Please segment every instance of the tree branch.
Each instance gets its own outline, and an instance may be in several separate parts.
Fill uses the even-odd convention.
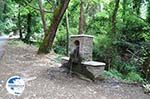
[[[141,17],[132,12],[131,12],[133,15],[140,19],[146,23],[149,23],[145,20],[147,19],[144,19]]]
[[[40,10],[39,9],[40,12],[43,25],[44,32],[46,35],[47,31],[47,27],[45,19],[45,15],[42,5],[42,0],[38,0],[38,2]]]
[[[40,11],[40,9],[33,6],[29,4],[28,5],[28,6],[36,10]],[[50,11],[43,9],[44,12],[49,13],[53,13],[55,11]]]

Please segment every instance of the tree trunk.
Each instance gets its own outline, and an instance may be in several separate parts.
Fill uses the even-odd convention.
[[[84,11],[83,4],[84,4],[83,0],[80,0],[80,11],[79,24],[79,34],[83,34],[84,24]]]
[[[45,13],[42,6],[42,0],[38,0],[38,2],[40,10],[41,18],[43,26],[44,32],[46,35],[47,31],[47,27],[45,19]]]
[[[7,10],[6,12],[7,8],[7,2],[5,1],[3,1],[4,3],[3,13],[7,13]]]
[[[5,15],[7,12],[7,2],[6,1],[2,1],[4,2],[3,9],[3,14]],[[7,16],[3,17],[2,21],[5,21],[6,17]]]
[[[116,18],[119,6],[119,4],[120,0],[115,0],[115,7],[113,11],[112,18],[112,33],[113,35],[112,34],[113,39],[116,39]]]
[[[112,62],[114,58],[114,54],[115,54],[117,49],[116,48],[113,44],[114,40],[115,42],[117,40],[116,27],[116,20],[117,14],[119,7],[120,0],[115,0],[115,5],[113,10],[111,19],[112,27],[110,36],[113,42],[112,41],[111,46],[109,48],[109,52],[110,54],[107,67],[105,68],[109,70],[110,68],[114,68],[112,66]]]
[[[31,25],[32,21],[32,17],[31,13],[28,13],[27,18],[27,33],[24,40],[26,40],[24,41],[28,43],[32,34]]]
[[[20,39],[24,39],[23,38],[21,27],[21,21],[20,10],[20,6],[19,4],[19,8],[18,17],[18,26]]]
[[[54,12],[53,20],[52,21],[50,27],[48,31],[48,33],[46,33],[42,44],[41,45],[38,51],[38,54],[46,53],[44,54],[49,53],[49,51],[52,47],[53,42],[57,31],[57,29],[62,18],[67,8],[70,1],[71,0],[61,0],[60,3],[61,4],[57,7],[56,8]]]
[[[69,24],[68,11],[66,11],[66,29],[67,35],[67,39],[66,52],[66,53],[68,57],[69,44]]]
[[[147,21],[149,24],[150,26],[150,0],[149,0],[147,4],[147,16],[146,17]]]
[[[123,5],[122,3],[123,9],[122,18],[123,16],[123,22],[125,22],[125,18],[126,10],[126,2],[128,1],[124,0],[123,1]]]

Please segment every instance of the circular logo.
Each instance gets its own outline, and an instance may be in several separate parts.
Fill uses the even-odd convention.
[[[25,87],[25,83],[23,79],[21,77],[17,76],[13,76],[9,78],[6,83],[6,88],[8,92],[14,95],[20,96],[23,91],[24,91]]]

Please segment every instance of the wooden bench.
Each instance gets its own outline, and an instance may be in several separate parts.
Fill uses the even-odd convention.
[[[96,77],[102,74],[104,70],[106,64],[102,62],[92,61],[84,61],[80,63],[85,66],[86,66],[87,69],[95,75],[95,77]],[[63,64],[69,61],[69,57],[62,57],[61,63]]]

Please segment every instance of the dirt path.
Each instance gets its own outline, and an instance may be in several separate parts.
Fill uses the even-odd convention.
[[[26,45],[22,43],[20,44],[17,43],[9,45],[6,49],[5,54],[0,63],[0,80],[4,82],[0,82],[0,99],[150,99],[150,96],[143,93],[143,91],[141,87],[133,85],[129,85],[117,83],[112,83],[111,80],[106,80],[111,82],[109,83],[105,83],[105,81],[101,82],[99,81],[95,83],[84,81],[79,79],[75,77],[70,77],[59,68],[60,64],[60,63],[56,61],[59,59],[58,56],[52,53],[48,55],[42,56],[37,56],[36,53],[37,49],[36,48],[32,46]],[[8,93],[5,87],[6,80],[11,76],[15,76],[13,75],[18,75],[24,78],[25,82],[26,85],[25,90],[21,96],[20,97],[16,97]]]
[[[4,36],[0,36],[0,60],[4,54],[6,44],[8,37]]]

